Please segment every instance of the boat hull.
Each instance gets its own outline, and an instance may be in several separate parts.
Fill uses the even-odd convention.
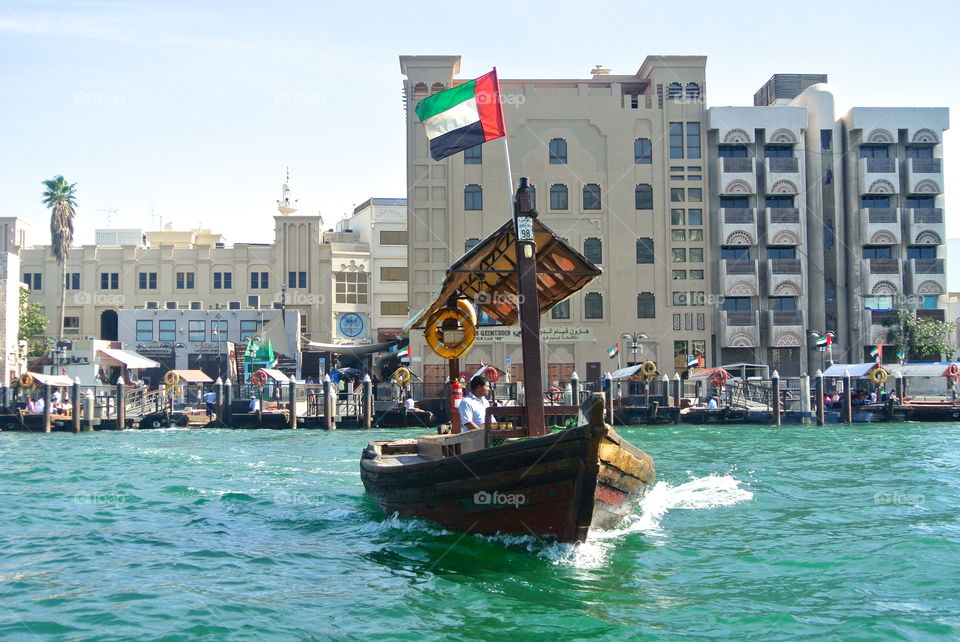
[[[585,542],[590,528],[611,529],[636,507],[655,475],[651,458],[621,438],[608,426],[580,427],[436,460],[424,460],[415,454],[383,455],[385,441],[369,445],[361,462],[361,474],[366,491],[387,514],[426,519],[451,529],[470,533],[530,535],[552,538],[562,542]]]

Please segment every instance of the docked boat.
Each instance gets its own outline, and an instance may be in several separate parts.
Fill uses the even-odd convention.
[[[360,468],[365,490],[386,513],[426,519],[448,528],[469,533],[534,535],[566,542],[585,542],[590,528],[610,529],[633,511],[656,476],[651,457],[619,436],[604,420],[604,402],[598,394],[591,397],[582,406],[546,406],[542,394],[527,394],[523,406],[487,407],[484,427],[460,433],[459,416],[453,412],[451,434],[370,443],[363,453]],[[539,342],[540,316],[588,284],[602,271],[536,218],[526,179],[521,179],[513,218],[451,265],[435,299],[409,321],[404,330],[424,328],[430,348],[448,361],[451,382],[460,374],[460,357],[470,349],[476,330],[476,312],[481,311],[502,326],[520,322],[525,390],[543,391]],[[570,418],[580,418],[576,427],[548,432],[548,424],[565,425]]]
[[[423,428],[428,428],[432,426],[434,421],[434,417],[432,412],[426,410],[418,409],[394,408],[382,412],[377,415],[374,420],[374,426],[380,428],[410,427]]]

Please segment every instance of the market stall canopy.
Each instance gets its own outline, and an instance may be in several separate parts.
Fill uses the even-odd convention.
[[[446,277],[431,302],[412,317],[402,329],[423,328],[434,313],[447,306],[451,299],[466,298],[498,324],[512,325],[518,321],[518,279],[516,267],[516,245],[514,223],[512,218],[457,260],[446,272]],[[602,273],[600,269],[553,232],[538,219],[534,219],[533,224],[536,247],[537,288],[541,315],[582,288]]]
[[[716,373],[722,373],[728,379],[733,378],[732,374],[722,367],[714,367],[703,369],[688,377],[688,380],[693,381],[708,379]]]
[[[111,366],[124,366],[129,369],[140,369],[160,367],[159,363],[151,359],[149,359],[133,351],[109,348],[101,348],[97,351],[102,357],[101,364]]]
[[[262,368],[256,372],[261,372],[265,373],[267,377],[277,382],[284,383],[289,382],[289,377],[281,371],[273,369]]]
[[[898,373],[905,377],[945,377],[950,375],[949,371],[952,363],[949,362],[945,363],[931,363],[909,364],[885,364],[884,367],[892,376]]]
[[[395,340],[367,345],[344,345],[321,343],[309,341],[304,341],[304,347],[312,349],[314,351],[325,351],[337,354],[343,354],[356,356],[380,352],[388,349],[399,342]]]
[[[74,380],[70,377],[66,375],[53,375],[28,372],[27,374],[39,385],[49,385],[59,387],[66,387],[74,385]]]
[[[185,369],[183,370],[174,370],[168,371],[177,375],[180,381],[187,383],[209,383],[213,381],[210,377],[200,370],[191,370]]]
[[[878,365],[874,362],[867,363],[847,364],[833,364],[823,372],[823,377],[834,378],[841,378],[845,376],[848,370],[851,377],[866,377],[869,372]],[[887,370],[887,366],[883,366],[884,370]]]
[[[616,370],[611,375],[609,379],[612,381],[633,380],[639,377],[643,364],[638,364],[636,365],[630,366]]]

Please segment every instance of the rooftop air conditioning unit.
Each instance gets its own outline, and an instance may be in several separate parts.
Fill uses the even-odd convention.
[[[239,301],[230,301],[228,304],[228,309],[233,310],[240,310],[241,308],[241,302]]]
[[[97,337],[96,337],[92,335],[87,335],[83,337],[85,341],[86,340],[91,341],[97,340]]]
[[[191,301],[189,304],[189,309],[192,310],[202,310],[203,308],[203,302],[201,301]]]
[[[260,295],[248,295],[248,307],[252,309],[259,309],[260,305]]]
[[[166,301],[164,305],[165,309],[170,310],[177,310],[179,306],[177,301]]]
[[[147,301],[145,304],[145,309],[150,309],[155,310],[159,309],[159,302],[157,301]]]
[[[210,309],[213,310],[217,310],[221,309],[221,303],[211,303],[210,305]]]
[[[274,301],[272,305],[273,309],[283,309],[284,305],[282,302],[278,301]]]

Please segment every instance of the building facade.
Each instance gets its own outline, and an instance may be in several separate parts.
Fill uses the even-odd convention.
[[[635,75],[617,76],[599,68],[587,79],[504,79],[500,80],[512,176],[507,180],[504,142],[496,141],[437,162],[431,159],[425,134],[413,110],[418,100],[458,84],[459,56],[404,56],[400,59],[407,102],[407,162],[410,278],[409,301],[415,311],[428,303],[450,263],[512,216],[511,196],[521,175],[529,178],[535,188],[539,219],[604,269],[603,275],[542,319],[544,381],[565,382],[575,370],[583,381],[596,381],[619,362],[607,357],[608,347],[621,343],[623,363],[652,359],[668,374],[685,365],[687,353],[709,354],[713,315],[706,299],[711,289],[707,252],[710,243],[706,197],[710,169],[706,163],[705,57],[693,56],[648,57]],[[482,361],[520,374],[520,338],[504,329],[480,328],[475,346],[465,358],[467,371]],[[443,381],[447,365],[427,349],[420,331],[409,336],[414,369],[428,381]],[[620,340],[625,332],[636,336],[637,342]]]

